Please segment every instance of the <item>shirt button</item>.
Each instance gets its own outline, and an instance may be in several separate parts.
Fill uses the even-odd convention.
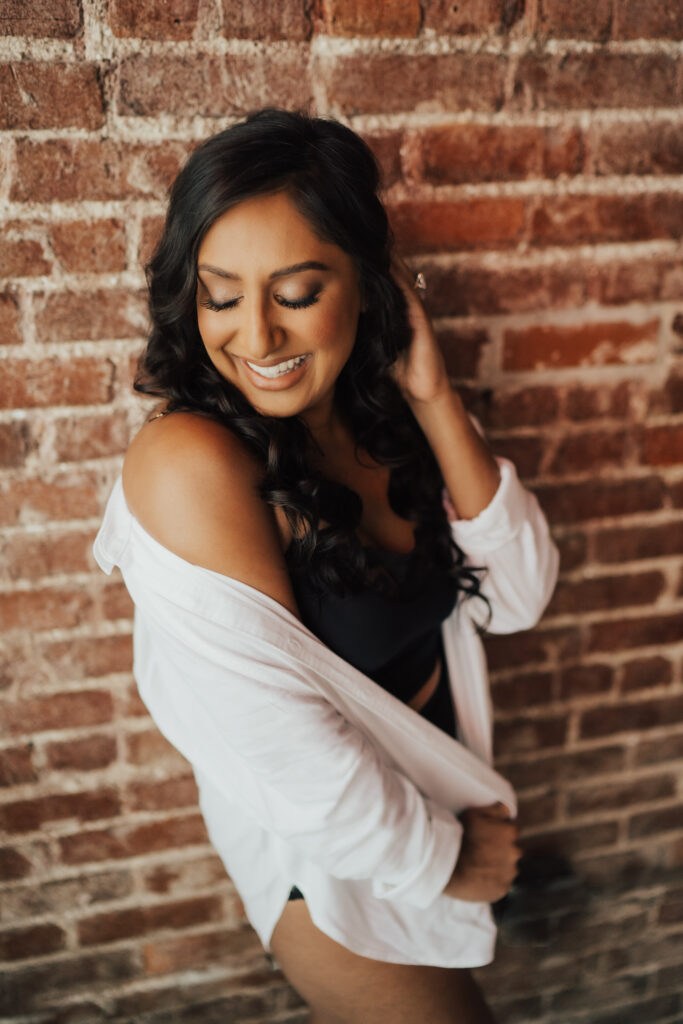
[[[302,645],[300,641],[296,638],[292,637],[288,641],[287,645],[290,652],[294,654],[298,654],[301,650]]]

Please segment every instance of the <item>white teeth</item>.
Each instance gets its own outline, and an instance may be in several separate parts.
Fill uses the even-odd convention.
[[[247,364],[253,371],[266,378],[274,378],[289,372],[306,360],[307,355],[303,355],[269,366],[259,366],[246,360]]]

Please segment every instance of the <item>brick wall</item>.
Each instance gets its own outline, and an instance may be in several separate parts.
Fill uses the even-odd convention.
[[[681,115],[683,14],[672,0],[462,0],[247,0],[0,0],[0,515],[2,519],[0,725],[2,915],[0,1019],[25,1024],[305,1021],[302,1005],[263,954],[203,829],[189,767],[156,732],[137,697],[131,675],[131,606],[120,582],[96,571],[90,549],[101,509],[143,408],[130,392],[131,369],[146,328],[142,266],[158,229],[167,187],[193,144],[257,104],[305,105],[341,117],[367,137],[382,160],[396,235],[429,279],[429,299],[454,378],[490,433],[496,451],[512,457],[545,508],[562,551],[561,583],[541,625],[527,634],[489,639],[500,767],[519,788],[526,843],[570,855],[575,875],[532,897],[502,936],[497,963],[480,973],[503,1023],[622,1024],[683,1020],[681,941],[683,937],[682,686],[683,324],[683,119]]]

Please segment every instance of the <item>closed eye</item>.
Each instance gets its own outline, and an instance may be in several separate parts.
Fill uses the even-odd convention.
[[[282,306],[289,309],[301,309],[310,307],[318,301],[320,291],[318,290],[301,299],[292,301],[288,300],[281,296],[275,296],[276,301]],[[205,308],[215,312],[218,312],[234,308],[240,303],[241,297],[221,303],[216,303],[208,296],[200,300],[200,305]]]
[[[281,296],[275,296],[277,303],[285,307],[291,309],[300,309],[310,307],[318,301],[320,291],[318,290],[299,300],[292,301],[288,300]]]
[[[209,296],[204,299],[200,300],[200,305],[204,308],[217,312],[233,308],[237,305],[240,300],[239,298],[235,299],[219,304],[215,303]]]

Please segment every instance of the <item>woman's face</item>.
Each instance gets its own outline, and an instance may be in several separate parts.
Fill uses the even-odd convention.
[[[307,412],[307,419],[324,422],[329,418],[336,381],[353,348],[360,309],[360,292],[356,269],[350,256],[337,246],[320,240],[286,193],[280,192],[248,199],[227,211],[213,224],[202,241],[198,256],[197,314],[199,330],[209,358],[220,373],[237,386],[259,413],[284,417]]]

